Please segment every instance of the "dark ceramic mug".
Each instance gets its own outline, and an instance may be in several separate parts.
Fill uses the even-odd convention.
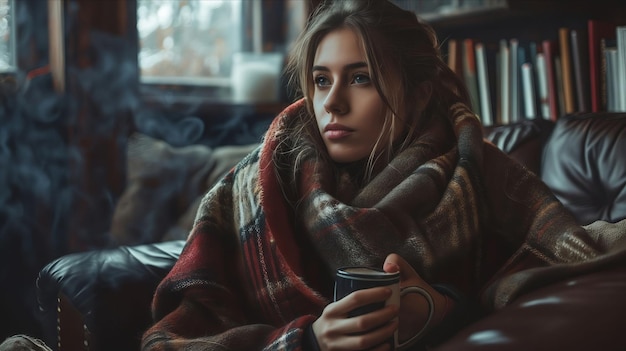
[[[399,305],[401,297],[408,293],[417,293],[423,296],[427,301],[429,305],[429,314],[426,325],[430,323],[434,310],[434,303],[432,297],[427,291],[420,287],[406,287],[400,290],[399,281],[399,272],[389,273],[379,269],[359,266],[339,268],[336,273],[334,293],[334,301],[337,301],[355,291],[369,288],[385,286],[391,288],[392,294],[385,302],[374,303],[360,307],[350,312],[349,316],[356,316],[372,312],[391,304]],[[399,344],[397,331],[395,331],[393,339],[388,341],[392,347],[392,349],[401,350],[413,344],[413,342],[423,336],[421,331],[405,342]]]

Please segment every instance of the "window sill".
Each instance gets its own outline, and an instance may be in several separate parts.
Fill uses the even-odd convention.
[[[194,85],[182,85],[180,80],[176,80],[176,84],[140,84],[140,95],[143,102],[153,106],[184,108],[192,108],[196,106],[231,107],[253,107],[257,110],[264,112],[279,112],[288,105],[288,101],[254,102],[239,102],[234,100],[231,87],[223,85],[202,86]]]

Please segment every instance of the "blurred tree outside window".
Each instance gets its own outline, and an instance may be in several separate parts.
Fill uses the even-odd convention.
[[[241,51],[242,41],[242,1],[248,0],[137,0],[137,26],[140,44],[138,59],[143,83],[229,86],[233,54]]]
[[[15,70],[15,49],[14,47],[15,43],[14,17],[13,13],[14,9],[12,5],[13,0],[0,0],[0,72],[7,72]]]

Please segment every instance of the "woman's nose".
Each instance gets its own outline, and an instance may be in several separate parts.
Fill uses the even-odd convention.
[[[324,104],[325,110],[329,113],[336,114],[340,115],[345,114],[349,111],[349,104],[346,97],[343,89],[339,86],[332,87],[327,96]]]

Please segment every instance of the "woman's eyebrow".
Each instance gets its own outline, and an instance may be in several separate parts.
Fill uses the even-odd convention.
[[[356,63],[351,63],[344,66],[344,70],[351,70],[359,68],[368,67],[368,66],[366,62],[354,62]],[[315,65],[312,67],[312,71],[330,71],[330,69],[325,66]]]
[[[312,67],[312,71],[329,71],[328,67],[315,65]]]
[[[357,62],[346,65],[344,68],[346,70],[351,70],[359,68],[363,68],[363,67],[367,68],[368,66],[366,62]]]

